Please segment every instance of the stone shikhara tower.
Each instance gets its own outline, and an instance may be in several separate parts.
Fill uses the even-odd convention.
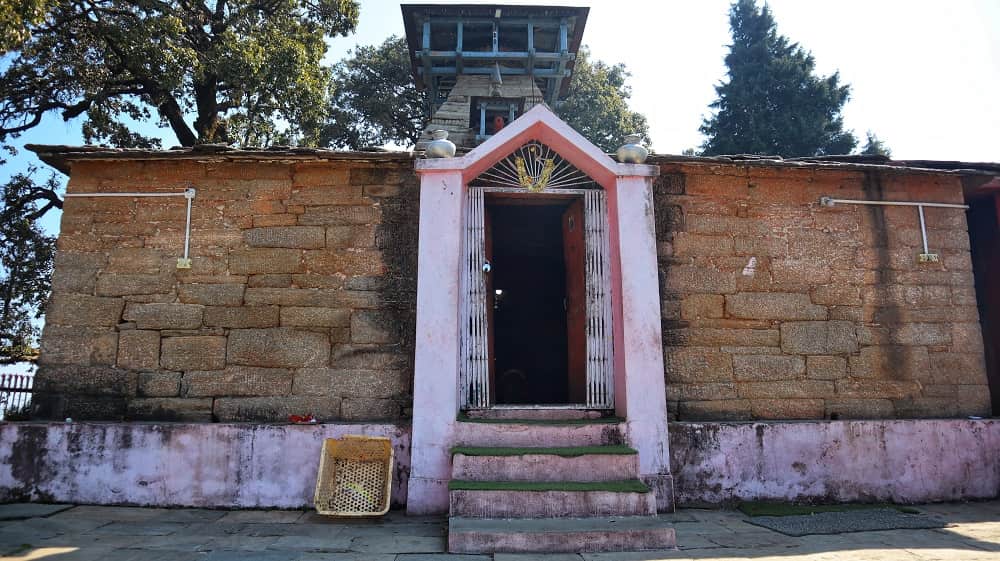
[[[581,42],[589,8],[570,7],[471,5],[403,5],[402,10],[416,87],[428,89],[428,114],[433,116],[416,146],[421,151],[431,139],[430,130],[446,130],[460,152],[473,148],[535,105],[542,103],[555,107],[567,94],[577,52]]]

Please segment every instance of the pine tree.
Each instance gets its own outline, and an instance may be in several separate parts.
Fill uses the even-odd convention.
[[[733,41],[725,61],[728,68],[728,80],[715,87],[719,98],[709,106],[716,112],[709,118],[705,119],[700,129],[708,138],[702,146],[703,155],[736,154],[778,155],[788,157],[850,153],[857,143],[852,131],[844,131],[841,111],[850,94],[849,85],[840,85],[838,72],[826,77],[814,76],[815,62],[811,54],[777,33],[776,23],[768,6],[758,9],[755,0],[738,0],[730,7],[730,23]]]
[[[879,155],[891,158],[892,154],[891,150],[884,141],[878,138],[876,134],[871,131],[867,131],[866,136],[866,142],[863,148],[861,149],[860,154],[865,155]]]

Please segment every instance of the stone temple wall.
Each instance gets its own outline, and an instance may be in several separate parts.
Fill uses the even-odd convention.
[[[660,273],[668,409],[675,420],[712,420],[941,417],[990,414],[990,406],[964,210],[925,208],[930,250],[941,255],[940,263],[917,264],[922,244],[916,207],[819,206],[820,197],[963,203],[960,179],[941,174],[771,167],[749,164],[684,164],[650,161],[662,165],[654,194]]]
[[[291,414],[312,414],[319,420],[365,421],[402,419],[410,415],[415,305],[418,190],[408,155],[373,155],[368,159],[284,162],[210,160],[84,161],[74,162],[68,192],[175,192],[194,185],[191,242],[192,269],[176,269],[176,260],[183,252],[185,202],[183,198],[68,198],[65,203],[50,305],[47,310],[36,389],[36,418],[220,421],[283,421]]]

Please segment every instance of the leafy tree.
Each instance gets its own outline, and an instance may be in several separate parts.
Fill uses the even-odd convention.
[[[791,157],[850,153],[857,142],[851,131],[844,131],[841,111],[849,96],[849,85],[841,85],[838,72],[826,77],[814,76],[815,62],[811,54],[777,33],[775,21],[768,6],[758,9],[755,0],[738,0],[730,7],[730,23],[733,41],[725,61],[728,68],[728,80],[715,87],[719,98],[709,106],[716,111],[710,118],[705,119],[700,129],[708,138],[702,146],[704,155],[749,153]]]
[[[108,142],[123,146],[156,147],[159,141],[132,131],[128,124],[157,116],[162,126],[169,126],[184,147],[200,142],[267,143],[279,135],[275,122],[285,122],[293,135],[315,130],[324,117],[328,73],[320,64],[326,49],[324,35],[345,35],[355,29],[359,5],[351,0],[53,0],[41,21],[28,18],[27,39],[16,44],[10,64],[0,77],[0,143],[39,124],[44,115],[53,111],[66,120],[86,114],[83,131],[86,142]]]
[[[40,186],[33,181],[30,173],[16,175],[0,188],[3,204],[0,208],[0,364],[8,364],[33,359],[37,354],[34,344],[38,333],[33,321],[41,316],[49,293],[55,245],[55,238],[44,234],[35,220],[51,208],[62,208],[61,200],[55,195],[59,184],[54,175]]]
[[[0,53],[5,52],[29,38],[29,26],[38,24],[43,20],[45,11],[49,4],[49,0],[0,0]]]
[[[626,84],[630,74],[623,63],[610,65],[598,60],[592,62],[589,49],[583,46],[577,55],[567,99],[556,107],[556,113],[571,126],[596,145],[607,152],[612,152],[622,145],[624,136],[630,134],[641,135],[646,143],[650,141],[648,123],[645,116],[630,109],[627,103],[631,96],[631,88]]]
[[[411,68],[405,37],[391,36],[380,45],[356,47],[350,58],[346,58],[333,67],[331,104],[328,121],[320,130],[320,145],[343,148],[360,149],[387,144],[411,146],[418,140],[426,122],[426,92],[417,89],[411,76]]]
[[[891,158],[892,154],[891,149],[886,145],[884,141],[880,139],[871,131],[866,131],[866,142],[860,153],[864,155],[879,155]]]
[[[416,143],[429,117],[426,113],[426,92],[417,90],[413,83],[407,46],[403,38],[391,37],[379,46],[359,47],[351,57],[336,65],[334,72],[331,118],[321,132],[321,145],[358,149],[390,143],[411,146]],[[629,109],[627,102],[632,92],[626,83],[629,74],[623,64],[609,65],[600,61],[591,61],[588,49],[582,48],[578,54],[568,98],[555,110],[560,116],[598,146],[608,151],[616,150],[627,133],[641,134],[648,142],[648,125],[644,116]]]

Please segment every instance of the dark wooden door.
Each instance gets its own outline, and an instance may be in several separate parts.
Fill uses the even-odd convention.
[[[494,318],[495,302],[495,294],[494,275],[492,271],[493,255],[493,242],[491,213],[489,207],[484,207],[484,251],[486,263],[490,264],[490,272],[484,272],[485,276],[487,335],[489,394],[490,406],[496,402],[495,367],[496,363],[495,348],[495,322]]]
[[[567,366],[569,403],[586,403],[586,323],[587,313],[585,267],[584,208],[583,199],[576,199],[562,215],[562,231],[566,276],[566,294],[565,303],[567,326]]]

